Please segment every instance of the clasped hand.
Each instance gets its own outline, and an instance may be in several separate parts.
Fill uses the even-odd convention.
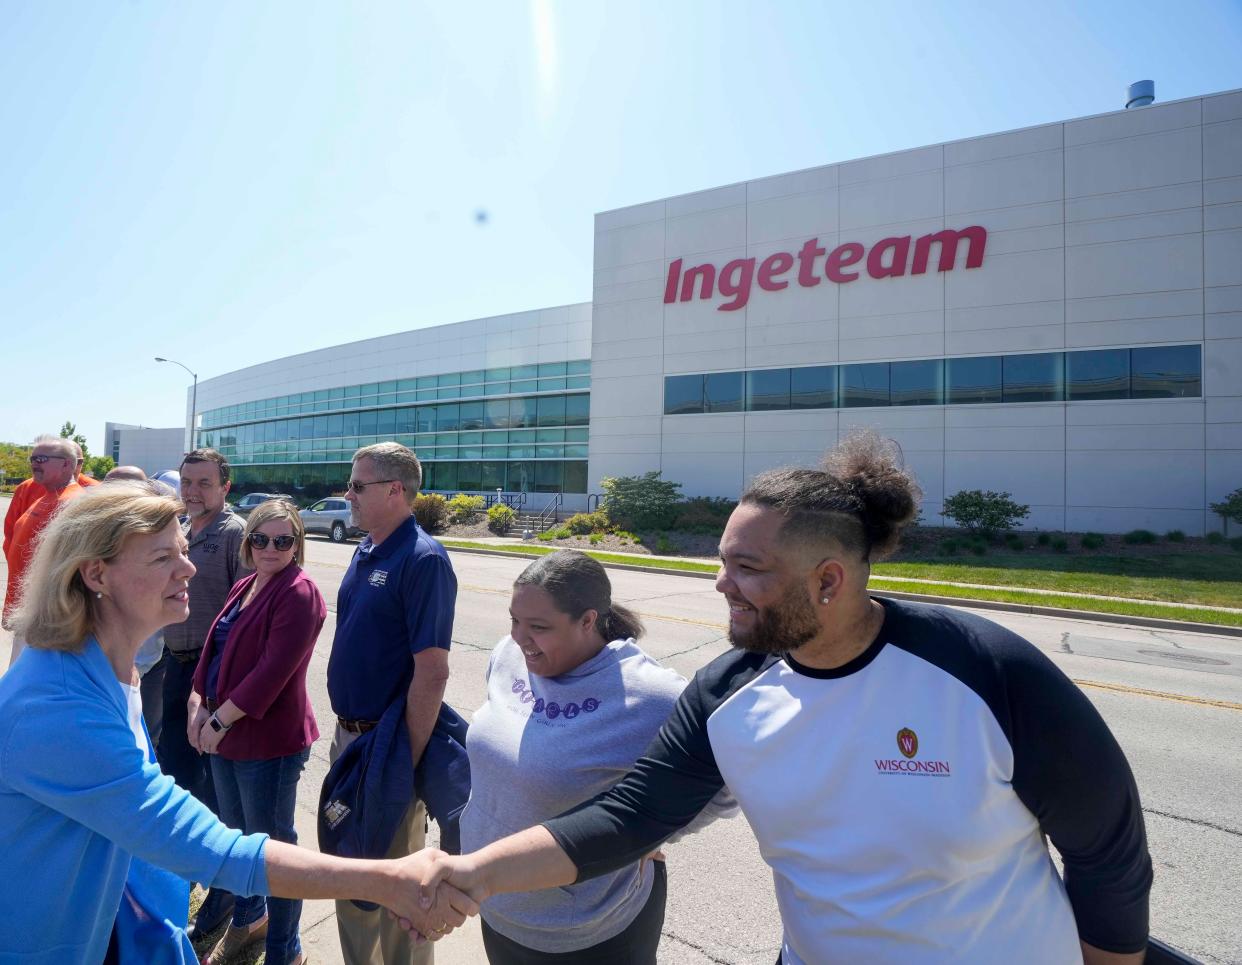
[[[410,891],[411,901],[402,907],[390,907],[388,913],[418,942],[439,940],[465,921],[465,916],[477,914],[484,895],[467,857],[450,855],[432,847],[402,860],[411,862],[410,868],[418,886]]]

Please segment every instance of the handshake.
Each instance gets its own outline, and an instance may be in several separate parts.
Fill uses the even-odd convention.
[[[472,856],[455,856],[431,847],[393,862],[390,879],[395,891],[384,903],[389,916],[411,935],[416,944],[438,941],[463,923],[467,917],[478,914],[480,904],[487,896],[480,873],[473,867]]]

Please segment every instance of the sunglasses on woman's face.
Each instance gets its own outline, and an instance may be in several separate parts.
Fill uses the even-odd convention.
[[[259,532],[255,532],[248,535],[248,541],[253,548],[262,549],[267,547],[270,540],[277,551],[285,551],[293,547],[296,541],[296,537],[292,535],[282,535],[271,537]]]

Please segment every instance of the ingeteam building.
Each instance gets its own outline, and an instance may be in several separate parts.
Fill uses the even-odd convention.
[[[240,483],[260,488],[330,489],[345,484],[356,447],[391,438],[412,446],[424,461],[427,491],[521,493],[536,512],[561,495],[564,510],[584,508],[604,477],[659,471],[690,495],[736,497],[753,474],[781,464],[812,464],[847,431],[865,425],[897,440],[925,491],[924,518],[937,523],[945,496],[966,488],[1005,491],[1031,508],[1030,528],[1117,533],[1136,528],[1201,534],[1221,526],[1208,505],[1242,485],[1242,90],[1131,109],[772,176],[602,213],[595,217],[593,301],[448,324],[339,345],[241,369],[199,384],[197,441],[226,453]]]

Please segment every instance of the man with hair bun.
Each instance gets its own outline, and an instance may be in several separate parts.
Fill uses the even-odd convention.
[[[1148,899],[1152,875],[1136,782],[1118,744],[1086,697],[1033,645],[989,620],[954,609],[875,598],[867,590],[871,563],[892,554],[922,495],[893,442],[862,432],[844,439],[818,469],[788,468],[762,473],[749,484],[723,533],[716,587],[729,604],[729,637],[735,649],[700,669],[652,745],[627,776],[590,804],[461,857],[440,856],[434,881],[447,880],[479,900],[496,893],[561,886],[613,871],[647,852],[692,820],[723,785],[734,792],[772,870],[784,932],[779,963],[1106,963],[1141,963],[1148,940]],[[1064,860],[1064,881],[1051,862],[1046,837]]]

